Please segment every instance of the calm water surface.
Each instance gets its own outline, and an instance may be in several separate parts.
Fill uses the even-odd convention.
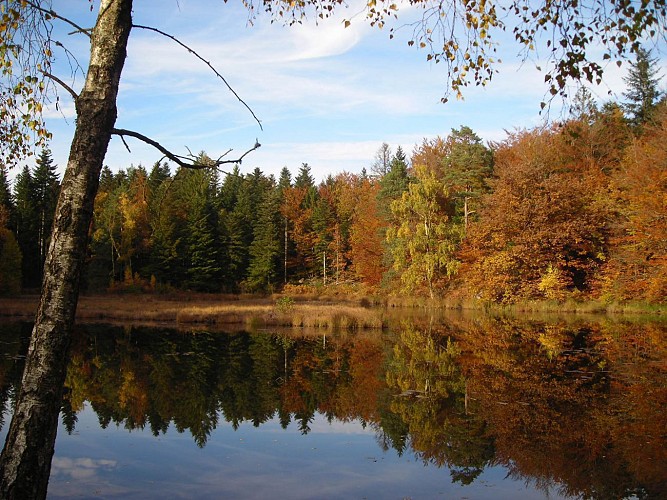
[[[413,319],[390,332],[348,333],[297,332],[210,333],[127,327],[79,326],[74,340],[49,489],[49,498],[467,498],[471,499],[612,498],[666,498],[667,492],[667,328],[664,324],[615,321],[520,321],[504,318],[425,320]],[[4,439],[29,333],[29,324],[4,324],[0,326],[0,402],[5,404],[0,438]]]

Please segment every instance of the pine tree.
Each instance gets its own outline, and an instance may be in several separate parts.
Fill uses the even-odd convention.
[[[663,75],[659,75],[659,66],[656,58],[651,57],[650,52],[644,49],[638,49],[636,56],[636,60],[631,66],[627,76],[623,79],[629,89],[622,95],[629,101],[624,104],[624,108],[629,117],[631,124],[636,127],[640,127],[652,121],[658,103],[662,94],[659,89],[659,84]]]
[[[482,142],[481,138],[474,133],[469,127],[463,126],[459,129],[453,129],[447,140],[448,155],[442,160],[443,172],[443,179],[451,192],[454,204],[454,211],[452,215],[463,223],[464,229],[467,228],[472,215],[476,213],[475,209],[477,200],[486,190],[486,180],[491,176],[493,159],[492,153]]]

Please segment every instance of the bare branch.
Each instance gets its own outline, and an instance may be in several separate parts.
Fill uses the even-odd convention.
[[[228,154],[231,150],[229,150],[216,160],[212,162],[199,163],[196,158],[182,156],[174,154],[156,141],[144,135],[137,132],[125,129],[118,129],[114,128],[111,134],[120,136],[124,144],[129,152],[129,148],[123,136],[133,137],[152,146],[163,154],[164,157],[172,161],[182,168],[195,169],[199,169],[216,168],[224,164],[241,164],[243,159],[251,152],[259,148],[262,145],[256,141],[255,145],[242,154],[239,158],[225,160],[221,159]]]
[[[262,131],[263,129],[261,122],[249,106],[237,93],[226,80],[215,68],[210,62],[206,60],[194,50],[182,42],[172,35],[153,27],[141,25],[133,25],[133,28],[143,29],[155,32],[172,40],[181,46],[209,67],[217,77],[221,79],[229,90],[246,108],[251,114],[259,126]]]
[[[46,71],[41,71],[42,74],[47,77],[51,79],[57,83],[63,88],[72,96],[75,101],[78,97],[78,94],[69,86],[63,81],[59,78],[52,74]]]
[[[76,31],[70,34],[78,33],[82,33],[90,37],[92,29],[83,28],[78,25],[69,19],[59,15],[52,9],[46,9],[35,3],[31,1],[26,1],[27,5],[54,18],[58,19],[70,25],[76,29]]]

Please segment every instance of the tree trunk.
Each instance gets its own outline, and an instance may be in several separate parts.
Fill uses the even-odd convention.
[[[116,118],[116,101],[119,82],[126,54],[127,41],[131,28],[132,0],[101,0],[99,15],[91,37],[91,58],[84,87],[76,101],[77,123],[59,198],[44,270],[41,298],[31,339],[20,391],[0,463],[0,498],[43,499],[46,494],[58,423],[63,387],[68,361],[68,351],[78,298],[80,277],[101,169]]]

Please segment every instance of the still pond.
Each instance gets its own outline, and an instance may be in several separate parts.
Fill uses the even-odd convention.
[[[667,324],[613,319],[521,320],[489,317],[460,318],[413,318],[386,332],[192,332],[129,326],[78,325],[74,340],[49,487],[49,498],[227,498],[343,499],[464,498],[469,499],[666,498],[667,490]],[[4,441],[23,364],[30,324],[0,323],[0,400],[3,405],[0,438]]]

